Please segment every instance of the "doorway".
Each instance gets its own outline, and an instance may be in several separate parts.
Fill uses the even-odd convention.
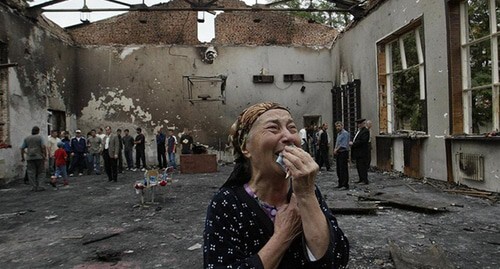
[[[47,134],[51,135],[50,134],[51,130],[56,130],[59,132],[65,130],[66,130],[66,116],[64,111],[50,110],[48,110],[47,129]]]
[[[310,115],[306,116],[303,116],[303,126],[307,128],[307,127],[314,126],[320,126],[321,122],[321,116],[319,115]]]

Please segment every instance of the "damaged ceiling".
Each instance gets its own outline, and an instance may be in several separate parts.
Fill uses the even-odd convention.
[[[72,13],[80,13],[80,21],[83,23],[89,23],[90,14],[100,13],[121,12],[162,12],[169,13],[173,11],[203,11],[208,12],[214,15],[218,12],[226,12],[249,11],[256,13],[277,12],[325,13],[330,15],[335,14],[349,14],[355,19],[359,19],[365,15],[366,11],[372,4],[376,0],[273,0],[268,0],[269,3],[261,4],[256,0],[254,4],[250,6],[241,1],[242,5],[228,5],[227,1],[213,0],[182,0],[186,5],[169,5],[170,1],[163,3],[147,5],[144,0],[125,0],[121,1],[117,0],[108,0],[92,1],[87,4],[87,0],[36,0],[32,2],[31,6],[23,6],[27,15],[33,18],[37,18],[42,14],[54,13],[66,15]],[[23,4],[26,5],[25,0],[8,0],[11,1],[19,1]],[[97,8],[95,3],[99,3]],[[62,3],[66,5],[57,5]]]

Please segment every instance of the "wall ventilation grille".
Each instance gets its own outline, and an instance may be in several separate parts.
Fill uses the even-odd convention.
[[[304,74],[285,74],[283,80],[284,78],[284,82],[303,82],[304,80]]]
[[[458,166],[459,174],[460,179],[465,179],[479,181],[484,181],[484,158],[481,154],[461,153],[457,153],[456,156]]]
[[[274,83],[274,76],[272,75],[254,75],[253,78],[253,83]]]

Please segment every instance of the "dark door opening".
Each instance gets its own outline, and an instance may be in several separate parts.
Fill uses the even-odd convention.
[[[51,130],[56,130],[59,132],[66,130],[66,116],[64,111],[50,110],[48,110],[48,116],[47,125],[48,123],[47,130],[47,134],[49,134],[50,135]]]

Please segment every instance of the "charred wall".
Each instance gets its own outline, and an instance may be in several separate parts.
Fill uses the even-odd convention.
[[[158,128],[175,128],[177,133],[185,127],[193,129],[196,142],[209,145],[216,150],[226,142],[228,129],[240,111],[250,104],[265,100],[273,100],[297,109],[297,119],[301,125],[303,115],[321,115],[326,122],[330,117],[329,106],[331,84],[330,61],[331,56],[329,50],[338,32],[334,29],[291,16],[283,12],[227,12],[219,14],[215,21],[215,39],[209,44],[200,44],[197,40],[196,12],[163,12],[132,12],[99,22],[72,28],[67,30],[79,45],[76,62],[79,100],[77,104],[79,128],[85,131],[104,125],[111,125],[113,129],[133,129],[142,127],[148,139],[149,158],[155,157],[154,134]],[[219,101],[189,102],[187,88],[183,78],[187,76],[213,77],[222,75],[227,76],[225,104]],[[210,83],[202,85],[192,96],[209,95],[214,98],[221,94],[219,85]],[[275,74],[275,84],[253,84],[252,77],[261,74]],[[209,45],[214,45],[218,55],[211,65],[203,58],[203,53]],[[305,74],[306,82],[292,83],[283,81],[283,74]],[[228,8],[246,8],[246,4],[242,1],[224,0],[216,4]],[[163,5],[167,7],[186,7],[186,1],[176,0]],[[302,86],[308,89],[304,92],[299,91]]]
[[[69,118],[74,110],[72,102],[75,95],[74,72],[73,68],[74,62],[74,51],[70,43],[61,40],[60,33],[52,31],[43,23],[37,23],[21,15],[18,11],[0,3],[0,40],[5,46],[8,63],[17,63],[17,65],[6,69],[6,81],[2,82],[6,96],[6,101],[4,109],[6,116],[5,132],[2,138],[4,144],[12,148],[0,148],[0,169],[3,173],[0,177],[10,179],[23,175],[24,164],[20,163],[20,158],[19,148],[24,137],[30,134],[31,128],[35,125],[40,126],[43,135],[47,135],[48,123],[48,110],[63,111]]]
[[[159,128],[175,128],[176,133],[186,127],[192,129],[196,142],[208,145],[213,149],[220,149],[226,142],[228,129],[241,110],[251,104],[266,100],[279,102],[291,108],[300,127],[303,115],[319,115],[323,122],[331,122],[330,103],[331,76],[330,47],[337,32],[330,28],[290,17],[284,13],[253,13],[237,12],[220,14],[216,19],[216,39],[210,44],[200,44],[197,39],[196,13],[187,11],[173,12],[132,12],[98,22],[74,27],[65,31],[42,17],[35,21],[27,18],[6,6],[0,6],[0,36],[8,46],[9,61],[18,63],[17,67],[8,69],[9,142],[14,148],[0,150],[0,163],[6,170],[5,177],[21,176],[24,165],[15,161],[20,159],[18,147],[33,125],[42,126],[42,134],[47,135],[48,110],[59,111],[66,114],[66,129],[73,131],[78,128],[86,132],[93,128],[109,125],[115,130],[119,128],[133,130],[137,127],[143,127],[148,143],[148,156],[151,160],[155,156],[154,133]],[[227,77],[224,95],[225,102],[197,100],[190,102],[184,78],[188,76],[215,77],[221,75]],[[222,94],[218,83],[206,83],[196,88],[192,94],[195,99],[202,94],[217,98]],[[259,84],[253,83],[253,75],[275,75],[275,83]],[[208,45],[213,45],[218,56],[210,63],[202,57]],[[305,82],[284,82],[283,74],[304,74]],[[246,7],[245,2],[225,0],[217,3],[226,7]],[[186,1],[176,0],[162,5],[185,6]]]
[[[241,110],[251,104],[266,100],[279,102],[291,108],[300,126],[304,115],[321,115],[324,122],[331,122],[330,106],[331,70],[329,66],[330,54],[328,49],[317,50],[306,48],[265,46],[255,47],[227,46],[215,47],[219,56],[210,64],[204,63],[196,47],[188,46],[143,46],[131,47],[89,47],[79,49],[77,59],[79,64],[78,79],[80,101],[78,105],[79,114],[78,118],[79,128],[86,131],[99,126],[111,125],[113,129],[132,129],[142,127],[146,135],[148,143],[147,155],[152,162],[155,156],[154,134],[158,128],[174,128],[176,133],[187,127],[193,130],[195,142],[205,144],[216,150],[226,142],[229,128]],[[227,76],[225,95],[225,103],[218,101],[199,101],[191,103],[187,100],[188,92],[183,80],[184,76],[214,77],[220,75]],[[194,99],[199,95],[206,94],[216,97],[220,94],[220,87],[211,83],[206,83],[193,92]],[[274,75],[276,82],[263,84],[253,83],[253,75],[263,74]],[[283,82],[283,74],[305,74],[306,82]],[[300,90],[302,86],[306,87],[304,91]]]

